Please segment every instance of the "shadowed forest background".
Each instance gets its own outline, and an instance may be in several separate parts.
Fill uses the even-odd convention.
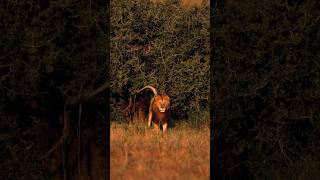
[[[51,1],[47,0],[13,1],[6,0],[1,2],[0,11],[1,22],[0,37],[0,121],[1,136],[0,143],[0,178],[9,180],[18,179],[79,179],[79,173],[83,177],[89,175],[94,179],[99,179],[107,176],[106,170],[107,166],[105,146],[105,127],[107,101],[106,94],[101,93],[89,99],[88,95],[107,81],[106,41],[108,36],[106,24],[107,17],[106,2],[96,1],[79,1],[65,0]],[[91,163],[93,158],[96,164]]]
[[[227,179],[318,179],[320,172],[320,140],[320,90],[320,22],[319,1],[311,0],[292,1],[288,0],[251,0],[243,1],[230,0],[226,1],[217,1],[216,7],[211,28],[213,58],[212,71],[211,107],[217,120],[213,122],[215,135],[214,139],[215,151],[222,153],[220,157],[215,156],[215,167],[222,168],[222,176]],[[224,146],[219,150],[219,143]],[[217,169],[214,174],[219,174]]]

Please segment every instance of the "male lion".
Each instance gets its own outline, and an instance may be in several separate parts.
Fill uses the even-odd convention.
[[[148,85],[136,92],[138,93],[145,89],[150,89],[153,91],[154,95],[154,96],[151,100],[149,107],[148,122],[148,127],[151,127],[151,122],[153,122],[157,131],[160,129],[160,122],[162,125],[163,132],[166,132],[168,124],[170,112],[169,110],[170,106],[170,99],[168,95],[162,94],[158,94],[157,90],[153,87],[149,85]]]

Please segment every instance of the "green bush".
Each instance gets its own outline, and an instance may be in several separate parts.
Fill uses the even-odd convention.
[[[239,164],[234,168],[226,168],[229,176],[258,177],[264,179],[284,179],[281,175],[284,171],[293,172],[293,167],[307,157],[312,157],[319,159],[319,132],[320,96],[319,92],[320,84],[320,55],[319,51],[320,29],[319,14],[316,6],[320,4],[316,1],[291,1],[264,0],[260,1],[228,1],[220,3],[214,21],[213,35],[215,40],[213,71],[214,77],[212,93],[214,98],[212,102],[217,110],[217,117],[222,121],[215,127],[222,127],[224,134],[224,140],[228,145],[225,150],[227,167]],[[297,179],[300,175],[296,173],[284,178],[289,179]],[[249,170],[250,174],[245,173],[244,169]]]
[[[0,179],[47,179],[48,172],[43,166],[44,162],[39,158],[51,148],[51,144],[57,140],[56,135],[61,135],[62,124],[59,118],[59,114],[63,114],[64,105],[71,104],[71,100],[92,91],[106,82],[106,36],[105,21],[106,3],[92,0],[89,7],[89,2],[78,2],[66,0],[51,1],[47,0],[39,1],[34,0],[26,1],[15,1],[5,0],[1,1],[0,12],[1,22],[0,35],[0,120],[1,140],[1,161]],[[91,125],[102,119],[102,115],[96,118],[99,113],[105,115],[105,107],[89,109],[86,105],[83,115],[87,117],[84,121]],[[41,130],[42,128],[35,125],[43,123],[49,126],[51,131],[44,131],[31,137],[25,137],[25,132]],[[91,100],[92,106],[97,106],[101,100],[105,102],[107,98],[98,98]],[[7,117],[11,117],[14,121],[6,122]],[[76,117],[71,117],[71,122],[75,121]],[[80,128],[85,128],[85,122]],[[88,118],[89,111],[92,116]],[[46,140],[41,137],[48,137]]]
[[[172,109],[177,118],[186,117],[188,111],[207,111],[208,107],[209,81],[209,6],[187,10],[179,6],[177,1],[169,1],[165,3],[153,3],[149,1],[144,1],[136,0],[130,1],[120,0],[111,2],[111,67],[110,71],[111,81],[111,89],[115,92],[119,92],[125,87],[129,85],[131,91],[141,88],[146,85],[150,84],[154,84],[160,92],[164,91],[171,97],[172,103]]]

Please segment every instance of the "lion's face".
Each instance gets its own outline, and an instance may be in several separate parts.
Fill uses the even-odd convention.
[[[159,112],[163,113],[167,111],[168,111],[168,110],[170,106],[170,100],[169,96],[165,95],[157,95],[155,98],[154,104],[155,104],[159,111]]]

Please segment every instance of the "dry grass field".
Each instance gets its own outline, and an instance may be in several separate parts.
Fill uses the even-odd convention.
[[[181,5],[184,7],[190,7],[195,6],[199,7],[205,4],[209,4],[209,0],[181,0]]]
[[[179,123],[169,130],[167,134],[163,134],[162,132],[157,133],[152,129],[147,128],[145,124],[131,124],[117,123],[113,122],[111,125],[111,137],[110,141],[111,145],[111,179],[125,179],[129,180],[142,179],[209,179],[210,169],[210,134],[209,127],[205,126],[198,128],[191,127],[191,125],[186,123]]]
[[[181,6],[186,8],[193,7],[199,7],[205,4],[209,4],[211,2],[208,0],[180,0],[180,4]],[[166,0],[151,0],[151,2],[157,3],[162,2],[168,1]]]

